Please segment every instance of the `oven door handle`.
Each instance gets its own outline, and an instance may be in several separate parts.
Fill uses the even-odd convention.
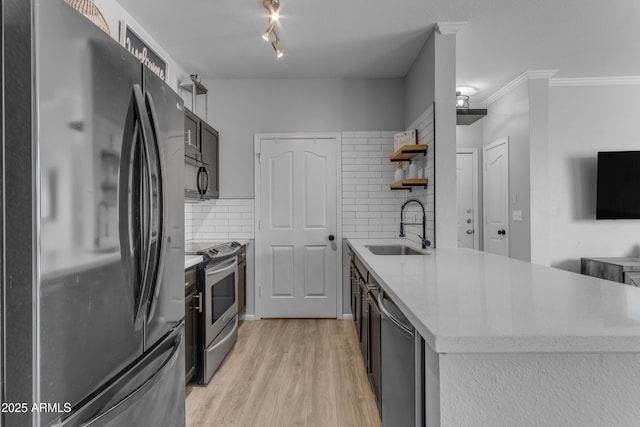
[[[232,260],[226,261],[211,268],[206,271],[207,276],[211,276],[212,275],[221,273],[237,268],[237,258],[233,258]]]

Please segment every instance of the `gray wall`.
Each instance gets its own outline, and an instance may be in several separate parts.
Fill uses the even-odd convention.
[[[404,100],[404,127],[407,128],[435,101],[435,67],[434,63],[435,53],[435,30],[428,38],[405,77]]]
[[[220,158],[225,160],[220,164],[220,198],[254,198],[253,159],[255,133],[302,132],[331,132],[355,130],[361,131],[374,130],[395,130],[404,128],[404,79],[215,79],[202,81],[209,91],[208,96],[209,112],[207,121],[220,132]]]
[[[502,137],[509,136],[509,176],[510,194],[509,198],[510,236],[509,240],[510,250],[510,257],[522,260],[529,261],[531,256],[530,207],[529,139],[530,133],[529,108],[529,84],[522,84],[488,106],[488,115],[482,120],[484,145],[488,144]],[[511,220],[513,210],[523,210],[523,221],[515,222]]]

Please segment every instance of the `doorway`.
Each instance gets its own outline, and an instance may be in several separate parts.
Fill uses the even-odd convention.
[[[463,248],[480,249],[479,244],[479,234],[480,228],[478,207],[479,209],[478,178],[478,153],[477,149],[471,149],[458,148],[456,155],[457,185],[457,233],[458,247]]]
[[[483,147],[483,203],[484,225],[484,250],[498,255],[509,256],[509,137],[504,137]]]
[[[269,317],[340,317],[342,301],[340,260],[342,249],[338,237],[341,233],[338,217],[340,210],[340,143],[340,134],[263,134],[255,136],[256,268],[256,318]]]

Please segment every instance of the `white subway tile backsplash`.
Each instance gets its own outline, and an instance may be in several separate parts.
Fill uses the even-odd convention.
[[[356,131],[355,134],[356,137],[369,138],[377,138],[381,137],[381,131]]]
[[[217,199],[195,204],[185,204],[185,217],[190,219],[185,221],[185,240],[221,240],[254,239],[255,203],[253,199]]]
[[[411,192],[390,190],[389,185],[393,182],[396,165],[387,159],[393,151],[393,135],[401,131],[342,131],[341,164],[342,185],[341,189],[342,211],[339,215],[342,224],[343,238],[396,238],[399,232],[400,207],[409,198],[416,198],[424,202],[427,213],[427,238],[433,241],[434,219],[434,159],[433,108],[431,107],[409,128],[417,128],[420,143],[429,145],[427,155],[416,158],[415,162],[429,181],[428,189],[416,188]],[[219,199],[195,204],[185,204],[185,240],[226,240],[255,238],[255,199]],[[406,226],[407,239],[418,242],[417,234],[421,234],[421,226]],[[418,213],[421,221],[421,210],[416,210],[417,205],[408,205],[406,214]]]

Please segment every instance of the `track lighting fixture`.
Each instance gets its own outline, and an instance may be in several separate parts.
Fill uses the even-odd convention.
[[[268,26],[262,37],[265,41],[270,42],[275,52],[277,58],[282,58],[283,53],[278,44],[280,40],[276,31],[276,26],[279,25],[280,13],[280,0],[263,0],[263,7],[269,11],[269,21]]]

